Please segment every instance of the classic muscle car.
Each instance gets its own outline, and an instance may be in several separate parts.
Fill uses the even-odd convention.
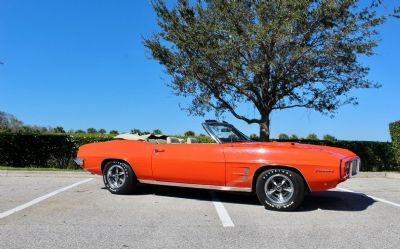
[[[124,134],[118,136],[112,141],[87,144],[80,147],[75,162],[86,170],[95,174],[103,175],[104,184],[111,193],[118,194],[126,194],[134,191],[137,183],[153,184],[219,190],[253,192],[257,194],[259,200],[267,209],[284,211],[296,209],[302,202],[304,195],[309,192],[322,191],[335,187],[339,183],[345,181],[359,172],[360,160],[357,155],[346,149],[289,142],[257,142],[251,140],[229,123],[209,120],[202,125],[216,143],[197,143],[196,139],[190,138],[185,140],[163,135],[154,135]]]

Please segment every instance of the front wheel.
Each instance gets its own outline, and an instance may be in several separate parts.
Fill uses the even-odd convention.
[[[103,172],[103,180],[106,187],[111,193],[116,194],[127,194],[132,193],[134,189],[137,181],[134,173],[131,167],[127,164],[123,162],[119,161],[109,161],[105,166]]]
[[[283,211],[290,211],[296,209],[302,202],[304,197],[305,189],[304,183],[302,177],[297,173],[293,171],[285,169],[270,169],[261,173],[257,179],[256,186],[256,191],[259,201],[264,205],[266,209],[272,210]]]

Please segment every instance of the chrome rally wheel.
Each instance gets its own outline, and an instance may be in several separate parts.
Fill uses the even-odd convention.
[[[281,174],[276,174],[268,178],[268,179],[265,184],[265,190],[266,196],[271,202],[282,204],[288,202],[291,198],[293,196],[294,188],[293,182],[290,179],[290,178],[285,175]]]
[[[302,202],[304,197],[305,189],[304,182],[301,176],[296,172],[292,170],[284,169],[276,168],[278,169],[270,169],[266,170],[259,175],[257,179],[256,186],[256,192],[260,202],[264,205],[266,209],[284,211],[288,211],[293,210],[299,206]]]
[[[137,182],[136,177],[131,167],[127,163],[120,161],[110,161],[106,163],[106,164],[103,170],[103,180],[106,187],[111,193],[118,194],[126,194],[131,193],[134,189]]]
[[[116,164],[110,167],[107,172],[107,178],[108,182],[111,186],[112,187],[116,189],[122,187],[125,182],[126,178],[125,171],[120,165]]]

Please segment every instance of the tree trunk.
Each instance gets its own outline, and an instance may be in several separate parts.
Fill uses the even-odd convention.
[[[270,135],[270,121],[269,114],[265,115],[263,115],[261,119],[261,122],[259,123],[260,127],[260,141],[269,141]]]

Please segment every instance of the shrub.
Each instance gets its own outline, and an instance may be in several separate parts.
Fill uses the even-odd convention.
[[[337,140],[334,136],[327,134],[323,136],[323,140],[330,141],[336,141]]]
[[[400,164],[400,120],[389,124],[389,128],[392,141],[392,146],[395,156],[397,163]]]
[[[190,130],[188,131],[187,131],[183,134],[186,136],[190,137],[191,136],[195,136],[195,132],[194,132]]]
[[[66,133],[63,127],[59,126],[58,126],[54,128],[53,131],[55,133]]]
[[[98,131],[94,128],[88,128],[87,131],[87,133],[92,134],[96,134],[97,132]]]
[[[70,135],[64,134],[26,134],[4,133],[0,133],[0,165],[6,165],[18,167],[44,167],[67,168],[78,168],[71,160],[76,156],[77,148],[81,145],[86,143],[111,140],[112,136],[107,136],[91,135],[91,136],[79,134]]]
[[[159,129],[155,129],[155,131],[154,129],[152,133],[156,135],[161,135],[162,133],[163,132]]]
[[[318,136],[316,134],[312,133],[308,135],[306,139],[309,140],[318,140]]]
[[[112,135],[117,135],[120,133],[116,130],[110,130],[109,134]]]
[[[214,140],[209,136],[196,136],[196,140],[197,139],[199,143],[214,143]]]
[[[140,129],[135,129],[137,128],[133,129],[132,129],[130,133],[133,134],[141,134],[141,133]]]
[[[259,136],[258,135],[253,133],[254,134],[251,134],[249,138],[254,141],[258,141],[259,140]]]
[[[214,143],[214,140],[209,136],[200,135],[198,136],[194,136],[200,144],[201,143]],[[181,139],[185,139],[185,140],[189,137],[194,137],[192,136],[179,135],[175,135],[173,136]]]
[[[281,134],[280,135],[279,133],[278,138],[282,140],[286,140],[290,138],[289,137],[287,134],[283,133]]]

